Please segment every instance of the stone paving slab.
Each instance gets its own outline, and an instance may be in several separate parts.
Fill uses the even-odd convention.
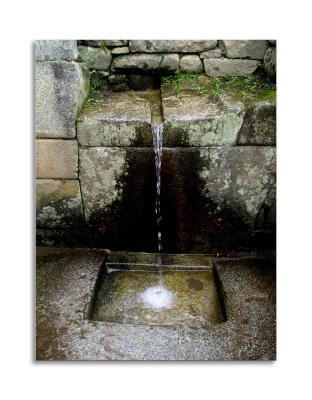
[[[219,285],[225,299],[227,321],[208,329],[187,327],[183,325],[169,327],[98,322],[89,320],[90,303],[101,264],[106,253],[102,250],[76,249],[78,250],[39,248],[37,254],[37,315],[37,327],[36,358],[40,360],[275,360],[275,279],[274,262],[261,258],[223,259],[213,259],[219,278]]]

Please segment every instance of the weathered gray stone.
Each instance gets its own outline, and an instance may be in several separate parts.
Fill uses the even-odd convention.
[[[112,71],[124,70],[143,71],[154,71],[159,70],[160,65],[162,58],[162,56],[158,54],[128,54],[126,55],[121,55],[114,58],[112,64],[112,68],[111,66]]]
[[[149,89],[154,87],[154,80],[153,76],[147,75],[142,75],[130,74],[129,77],[129,85],[131,89],[136,90],[144,90]]]
[[[129,53],[129,47],[125,46],[127,47],[116,47],[111,50],[111,53],[114,55],[125,54]]]
[[[82,105],[88,94],[89,88],[89,72],[83,65],[73,62],[63,62],[37,62],[35,76],[35,98],[36,102],[35,107],[35,127],[37,137],[50,138],[72,138],[76,136],[76,117]]]
[[[62,60],[71,61],[77,60],[78,55],[77,42],[76,40],[37,40],[35,43],[35,61],[60,61]]]
[[[220,58],[222,59],[204,59],[204,66],[207,76],[232,76],[236,75],[239,76],[243,76],[251,74],[257,69],[257,60],[246,60],[226,59]]]
[[[188,73],[200,73],[203,71],[203,67],[202,62],[199,56],[195,55],[186,55],[180,58],[180,67],[181,71]]]
[[[80,59],[84,62],[85,62],[89,69],[102,70],[108,70],[110,66],[112,60],[112,56],[110,50],[106,49],[99,48],[95,48],[84,46],[80,46],[78,47],[79,55]]]
[[[257,103],[253,106],[249,107],[244,118],[244,121],[239,134],[238,144],[261,145],[275,145],[276,139],[276,103],[272,101],[262,101],[264,102]]]
[[[160,68],[165,71],[175,71],[179,69],[179,55],[177,54],[165,54],[163,57],[162,62],[161,60]]]
[[[264,57],[264,66],[266,71],[269,76],[274,77],[276,74],[276,47],[269,47]]]
[[[80,166],[79,173],[86,220],[88,222],[93,214],[101,213],[115,201],[118,199],[119,193],[116,186],[118,178],[125,172],[126,166],[126,150],[122,148],[91,147],[93,148],[80,148],[79,152]]]
[[[127,46],[128,44],[128,40],[106,40],[100,39],[102,40],[83,40],[81,41],[83,45],[89,46],[92,47],[104,47]]]
[[[200,58],[204,59],[207,58],[207,59],[212,58],[220,58],[222,54],[220,47],[215,49],[209,50],[201,53],[200,56]]]
[[[90,107],[84,110],[77,123],[77,133],[79,144],[86,146],[121,146],[144,145],[152,143],[150,123],[151,125],[151,112],[150,103],[145,93],[136,92],[136,93],[131,92],[129,93],[116,93],[106,98],[99,104],[95,107]]]
[[[36,179],[36,219],[38,228],[64,228],[80,224],[83,220],[81,197],[79,184],[79,180],[67,180],[45,179]]]
[[[201,175],[205,183],[204,193],[219,209],[226,208],[234,210],[241,221],[248,226],[252,227],[262,206],[266,199],[269,192],[275,184],[275,172],[276,152],[274,147],[266,146],[244,146],[242,147],[218,148],[212,148],[208,150],[202,150],[201,156],[205,161],[209,156],[209,165],[201,171]]]
[[[268,47],[268,41],[264,40],[223,40],[226,52],[228,58],[243,58],[258,59],[262,59],[264,56]]]
[[[106,45],[106,46],[111,47],[123,46],[127,46],[129,41],[127,40],[104,40],[104,41]]]
[[[78,178],[78,146],[76,140],[45,139],[36,139],[36,178],[49,178],[70,179],[74,179]]]
[[[199,52],[212,49],[218,45],[216,40],[159,40],[130,40],[129,46],[131,52],[145,52],[149,53],[160,52],[179,52],[183,53],[194,52]]]
[[[191,146],[232,145],[236,143],[237,137],[243,122],[245,111],[244,105],[240,102],[232,100],[228,101],[215,97],[206,95],[200,96],[189,91],[179,93],[178,96],[164,85],[162,87],[162,100],[163,114],[165,123],[164,136],[164,146]]]

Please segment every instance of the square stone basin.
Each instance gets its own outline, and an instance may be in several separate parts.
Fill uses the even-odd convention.
[[[89,316],[91,320],[124,324],[161,325],[169,326],[176,325],[184,325],[194,327],[208,327],[225,321],[224,309],[216,281],[216,274],[208,257],[193,256],[163,256],[161,260],[145,254],[141,260],[137,260],[137,263],[117,261],[105,263],[102,267],[94,294]],[[161,262],[161,274],[159,270],[159,262]],[[196,257],[200,259],[200,263],[196,262]]]

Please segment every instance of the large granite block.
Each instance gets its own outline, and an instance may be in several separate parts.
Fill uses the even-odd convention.
[[[76,140],[45,139],[36,139],[36,178],[49,178],[70,179],[74,179],[78,178],[78,146]]]
[[[77,60],[78,55],[77,42],[76,40],[37,40],[35,43],[35,61],[59,61],[63,60],[68,61],[73,61]]]
[[[74,138],[76,135],[76,117],[89,91],[89,72],[83,65],[73,62],[37,62],[35,74],[35,128],[37,137],[46,138]]]

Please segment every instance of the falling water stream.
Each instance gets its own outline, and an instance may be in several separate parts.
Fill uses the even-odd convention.
[[[160,311],[171,307],[175,296],[169,291],[164,282],[162,271],[162,262],[161,258],[162,246],[161,223],[161,203],[160,199],[161,189],[161,171],[162,157],[163,135],[163,131],[164,127],[162,123],[159,123],[152,125],[153,140],[153,144],[155,156],[156,180],[156,197],[155,208],[157,231],[157,239],[158,251],[157,264],[159,273],[157,285],[147,288],[144,292],[140,294],[139,299],[146,307],[151,308],[156,311]]]

